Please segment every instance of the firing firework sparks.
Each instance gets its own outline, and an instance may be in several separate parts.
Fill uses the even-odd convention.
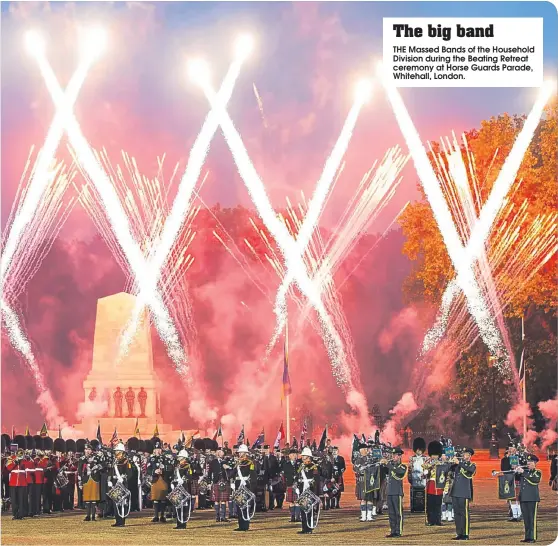
[[[505,362],[509,363],[510,356],[506,354],[500,334],[485,298],[479,286],[472,267],[472,261],[467,253],[478,247],[475,245],[467,251],[463,246],[449,208],[427,154],[423,146],[418,133],[397,90],[383,74],[383,69],[380,65],[378,72],[382,80],[395,115],[408,146],[416,168],[431,206],[449,255],[458,274],[459,285],[465,295],[469,311],[475,319],[483,340],[492,354],[505,356]],[[551,93],[546,89],[542,98],[537,101],[537,107],[542,109]],[[499,200],[495,197],[489,210],[498,209],[504,196]],[[511,161],[508,169],[512,170]],[[525,132],[523,138],[528,138]],[[485,240],[481,239],[480,244]]]
[[[463,230],[470,233],[469,240],[463,254],[462,268],[469,268],[481,257],[479,270],[486,285],[492,288],[487,291],[489,296],[494,293],[490,268],[486,266],[486,257],[483,261],[484,246],[494,223],[503,206],[505,198],[512,186],[524,156],[531,142],[546,104],[551,97],[551,89],[544,88],[523,126],[486,202],[481,211],[477,221],[475,221],[476,213],[474,203],[469,191],[468,177],[461,150],[454,138],[454,144],[445,155],[448,159],[449,175],[453,179],[457,198],[461,205],[458,209],[458,213],[463,212],[456,219],[463,218],[465,224],[461,227],[463,240]],[[430,350],[436,345],[444,334],[451,305],[463,282],[461,270],[456,268],[457,276],[448,286],[442,298],[442,302],[438,317],[434,326],[426,335],[423,345],[423,352]],[[507,355],[511,354],[508,341],[507,346]],[[500,329],[505,339],[508,335]],[[495,302],[492,306],[498,308],[499,304]]]
[[[123,334],[120,351],[125,351],[134,336],[139,318],[146,301],[156,289],[161,271],[175,242],[189,209],[194,189],[207,155],[211,141],[219,126],[217,118],[214,112],[210,110],[190,152],[189,159],[176,196],[173,206],[162,230],[159,243],[142,276],[142,281],[132,317]],[[236,57],[231,65],[219,91],[218,96],[220,101],[227,104],[231,96],[242,65],[249,53],[252,46],[250,37],[242,36],[237,40],[236,49]],[[198,79],[206,80],[209,76],[207,66],[201,61],[191,62],[189,67],[191,77]]]
[[[81,129],[49,63],[44,54],[44,50],[36,50],[35,57],[50,94],[62,119],[62,125],[66,132],[81,169],[85,171],[93,182],[100,196],[119,244],[139,284],[141,284],[145,267],[145,260],[142,252],[137,242],[130,233],[129,221],[119,201],[115,190],[111,184],[109,178],[97,160],[87,141],[83,135]],[[154,322],[161,337],[167,348],[169,355],[175,364],[178,373],[183,377],[187,376],[186,354],[180,343],[178,333],[160,294],[156,292],[151,294],[149,304],[154,316]],[[86,50],[86,58],[99,53],[97,41],[89,41]],[[97,33],[92,38],[98,39]]]
[[[199,82],[214,112],[218,115],[220,125],[241,176],[262,219],[279,246],[289,268],[295,270],[295,279],[300,289],[309,299],[317,311],[324,332],[325,342],[332,365],[334,376],[339,385],[352,391],[350,374],[347,368],[342,343],[323,304],[313,283],[308,276],[305,265],[296,244],[283,222],[278,219],[272,207],[262,182],[251,161],[242,140],[224,107],[207,79],[203,79]],[[285,320],[278,316],[279,321]]]

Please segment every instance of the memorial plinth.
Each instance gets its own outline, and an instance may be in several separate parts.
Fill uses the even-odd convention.
[[[92,364],[91,370],[84,382],[86,416],[78,427],[91,439],[100,423],[103,438],[108,440],[116,427],[119,437],[124,438],[134,435],[136,422],[143,438],[151,437],[157,424],[160,436],[170,433],[172,427],[163,423],[160,411],[160,383],[153,366],[153,355],[149,320],[146,311],[142,313],[134,339],[126,353],[119,356],[120,338],[132,315],[136,300],[136,296],[126,293],[119,293],[98,300],[95,327]]]

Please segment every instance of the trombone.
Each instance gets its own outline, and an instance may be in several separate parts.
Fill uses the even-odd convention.
[[[493,477],[506,474],[512,473],[516,473],[516,470],[514,469],[512,470],[501,471],[496,470],[492,470],[491,474],[492,474]],[[528,469],[528,466],[526,465],[519,465],[521,466],[517,466],[516,469],[519,468]]]

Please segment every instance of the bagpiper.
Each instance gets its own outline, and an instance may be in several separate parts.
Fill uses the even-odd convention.
[[[234,470],[234,488],[236,496],[243,487],[247,491],[246,497],[242,499],[242,504],[238,504],[238,500],[235,502],[236,506],[238,521],[238,528],[234,531],[248,531],[250,527],[250,522],[255,511],[255,495],[257,484],[257,475],[256,466],[253,460],[248,457],[249,450],[245,444],[241,444],[238,449],[239,458]]]
[[[360,503],[361,517],[360,522],[370,521],[374,521],[373,517],[374,509],[373,505],[376,493],[379,489],[379,468],[371,453],[371,446],[365,443],[358,443],[358,451],[354,451],[352,455],[352,463],[356,478],[355,494]]]
[[[331,508],[339,509],[341,496],[344,491],[344,479],[343,475],[346,470],[346,466],[345,459],[339,454],[339,450],[337,446],[333,446],[332,450],[333,456],[333,477],[335,481],[337,487],[337,491],[331,500]]]
[[[291,522],[301,522],[300,509],[296,504],[297,495],[296,494],[296,480],[298,473],[298,453],[296,449],[291,448],[288,453],[288,458],[284,459],[281,468],[281,472],[285,480],[286,492],[286,501],[288,505],[291,518],[290,519]]]
[[[169,486],[172,473],[172,468],[169,469],[165,459],[162,453],[162,445],[160,440],[156,437],[152,439],[153,445],[153,454],[149,457],[147,469],[148,474],[152,477],[151,490],[151,498],[154,508],[154,516],[151,522],[157,522],[166,523],[165,512],[166,498],[169,491]]]
[[[385,538],[396,538],[402,536],[403,524],[403,480],[407,471],[407,466],[401,462],[403,451],[399,446],[392,449],[392,457],[391,461],[382,460],[383,466],[388,470],[387,481],[387,496],[390,532]]]
[[[525,533],[525,538],[520,542],[529,543],[534,543],[537,539],[537,508],[540,501],[539,486],[542,476],[542,472],[535,467],[539,457],[533,454],[526,455],[527,463],[527,469],[524,470],[521,466],[516,469],[516,473],[520,476],[520,491],[519,496],[523,517]]]
[[[229,479],[228,471],[231,467],[224,458],[224,454],[222,449],[217,449],[215,458],[210,461],[209,468],[209,481],[213,484],[212,488],[213,496],[215,504],[216,522],[228,522],[226,515],[226,508],[231,496],[231,485]]]
[[[475,451],[471,448],[467,447],[463,449],[461,462],[457,457],[452,458],[454,476],[454,480],[451,494],[455,520],[456,532],[456,536],[452,540],[468,540],[470,529],[470,513],[469,504],[473,497],[473,478],[476,473],[476,465],[470,460]]]
[[[100,485],[103,466],[100,460],[94,453],[90,443],[86,442],[84,448],[84,455],[78,460],[78,485],[82,493],[83,504],[85,504],[86,514],[84,521],[88,522],[96,520],[96,507],[101,499],[101,492]]]

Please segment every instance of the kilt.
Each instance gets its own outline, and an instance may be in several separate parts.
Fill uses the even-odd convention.
[[[100,502],[100,483],[90,478],[83,486],[83,502]]]
[[[213,484],[212,490],[213,494],[213,498],[214,502],[218,503],[222,503],[229,502],[231,495],[231,487],[229,482],[226,482],[224,490],[220,491],[219,484]]]
[[[166,500],[166,497],[169,491],[169,487],[163,478],[159,477],[157,480],[152,483],[151,490],[151,497],[152,501],[162,501]]]
[[[189,482],[189,492],[192,496],[196,496],[200,494],[199,493],[200,488],[198,478],[195,478],[190,481]]]
[[[286,492],[286,499],[285,499],[287,503],[294,503],[296,500],[297,495],[296,494],[293,486],[288,486]]]

